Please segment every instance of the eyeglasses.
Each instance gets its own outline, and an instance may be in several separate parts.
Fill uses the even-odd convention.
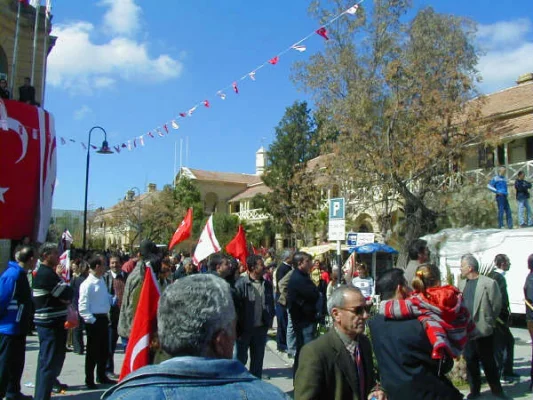
[[[358,316],[363,316],[365,312],[369,315],[372,307],[372,305],[363,305],[365,306],[360,306],[352,308],[337,307],[337,308],[351,312]]]

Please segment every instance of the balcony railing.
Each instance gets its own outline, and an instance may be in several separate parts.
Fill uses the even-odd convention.
[[[269,218],[269,215],[262,209],[252,209],[248,210],[243,210],[239,212],[231,214],[236,215],[242,220],[249,221],[260,221],[265,220]]]
[[[498,167],[492,167],[494,168],[478,169],[458,172],[455,174],[443,178],[443,186],[445,186],[452,189],[457,186],[461,186],[467,183],[473,184],[486,185],[497,173]],[[533,160],[523,162],[508,164],[506,167],[506,171],[507,179],[512,181],[516,180],[519,171],[523,171],[525,175],[525,179],[528,181],[533,181]]]

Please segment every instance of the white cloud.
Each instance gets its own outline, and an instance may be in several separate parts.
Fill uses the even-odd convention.
[[[47,84],[67,90],[72,94],[91,94],[96,89],[108,89],[123,81],[160,82],[179,77],[183,68],[183,63],[167,54],[152,56],[149,51],[149,44],[135,39],[129,36],[139,25],[140,7],[132,0],[103,0],[101,4],[111,7],[104,17],[104,27],[109,28],[110,21],[121,20],[114,27],[112,34],[107,40],[96,42],[92,39],[99,31],[94,24],[84,21],[55,25],[52,33],[58,37],[56,44],[48,59]]]
[[[103,19],[104,29],[111,34],[120,35],[130,35],[136,33],[140,26],[140,15],[142,11],[141,7],[136,4],[134,0],[102,0],[100,4],[103,6],[108,6],[109,10],[105,14]]]
[[[478,31],[478,37],[481,47],[485,50],[486,54],[480,58],[478,68],[483,78],[482,88],[487,92],[513,86],[517,78],[522,74],[533,71],[533,40],[531,36],[533,32],[533,23],[528,19],[522,18],[517,20],[507,21],[501,21],[488,25],[480,25]]]
[[[80,108],[74,111],[73,118],[76,120],[80,120],[84,118],[89,114],[92,113],[92,109],[88,106],[86,105],[82,105]]]

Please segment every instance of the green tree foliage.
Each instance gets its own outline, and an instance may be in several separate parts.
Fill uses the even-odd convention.
[[[275,129],[276,138],[267,152],[268,164],[263,179],[264,183],[273,191],[270,193],[253,200],[261,205],[271,216],[277,229],[286,233],[295,233],[301,237],[308,233],[309,223],[314,217],[314,211],[317,210],[321,192],[314,187],[314,171],[310,171],[307,167],[307,162],[320,154],[322,139],[318,133],[316,120],[311,114],[306,102],[295,102],[292,106],[288,107],[281,121]]]
[[[410,0],[375,0],[369,10],[362,6],[356,16],[341,18],[328,28],[331,39],[325,43],[325,50],[296,65],[294,79],[300,87],[312,94],[317,105],[330,110],[332,119],[341,133],[332,148],[333,155],[328,171],[332,182],[337,181],[340,188],[348,186],[351,194],[370,189],[377,189],[378,193],[371,194],[371,200],[383,203],[385,199],[389,207],[385,214],[396,208],[403,210],[405,217],[405,243],[435,229],[437,218],[443,209],[430,207],[431,199],[443,190],[442,179],[453,173],[467,145],[487,141],[488,130],[479,128],[479,121],[481,101],[471,101],[477,94],[475,86],[479,78],[476,68],[479,53],[474,44],[475,25],[464,18],[436,13],[432,8],[422,9],[409,21]],[[314,2],[310,11],[322,22],[348,7],[352,2],[333,0]]]

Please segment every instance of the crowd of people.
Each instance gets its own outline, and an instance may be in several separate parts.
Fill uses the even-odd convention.
[[[496,256],[493,268],[485,275],[480,275],[478,260],[468,253],[461,258],[461,280],[458,288],[443,283],[439,269],[429,262],[427,243],[419,239],[411,245],[410,261],[406,268],[390,268],[374,280],[365,264],[357,263],[354,273],[335,269],[331,272],[322,261],[302,251],[284,250],[278,262],[275,253],[248,256],[245,266],[223,254],[214,254],[200,266],[195,266],[188,254],[171,255],[163,252],[151,241],[144,240],[135,255],[129,259],[122,254],[103,252],[72,253],[69,279],[65,279],[65,265],[60,263],[58,245],[45,242],[37,251],[28,243],[16,248],[13,259],[0,272],[0,398],[24,400],[32,398],[21,393],[20,381],[24,367],[26,338],[34,329],[38,332],[39,350],[34,399],[49,399],[51,394],[68,391],[68,386],[58,381],[68,348],[85,357],[85,383],[87,390],[108,384],[105,399],[154,398],[213,398],[223,396],[245,398],[287,398],[282,391],[263,380],[263,364],[268,333],[276,319],[276,348],[293,359],[294,398],[302,399],[462,399],[463,395],[447,377],[458,357],[465,358],[470,392],[467,398],[474,399],[481,395],[481,365],[492,394],[499,398],[507,398],[501,385],[518,379],[513,369],[514,340],[509,328],[510,312],[505,273],[510,267],[509,258],[503,254]],[[118,385],[114,355],[118,345],[128,345],[147,265],[152,268],[161,291],[155,332],[150,347],[150,365],[128,374]],[[530,272],[523,291],[529,306],[527,313],[528,328],[533,340],[533,258],[532,254],[527,261]]]

